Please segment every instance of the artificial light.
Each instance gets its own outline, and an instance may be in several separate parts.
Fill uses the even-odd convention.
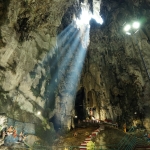
[[[37,115],[40,115],[42,113],[39,111],[38,110]]]
[[[131,35],[131,33],[130,32],[126,32],[127,35]]]
[[[135,35],[136,31],[137,33],[140,26],[140,23],[137,21],[136,21],[131,24],[126,24],[124,28],[124,30],[127,35],[131,35],[133,32]]]
[[[132,26],[134,29],[138,29],[140,27],[140,23],[138,22],[134,22],[132,25]]]
[[[130,30],[131,28],[132,27],[128,24],[124,27],[124,31],[126,31],[126,32]]]

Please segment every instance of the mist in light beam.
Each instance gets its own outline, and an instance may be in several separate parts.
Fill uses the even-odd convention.
[[[38,63],[30,74],[34,79],[39,78],[39,83],[35,86],[33,86],[31,90],[34,94],[37,97],[41,97],[41,98],[46,100],[45,103],[45,108],[47,108],[54,109],[55,107],[56,90],[59,94],[63,94],[60,92],[66,92],[66,94],[70,94],[75,95],[78,83],[83,65],[87,47],[83,46],[83,43],[87,43],[84,45],[88,45],[89,37],[89,29],[86,25],[84,30],[83,30],[75,28],[73,24],[71,24],[66,28],[59,34],[57,38],[57,42],[56,46],[54,50],[50,50],[43,61]],[[44,92],[42,95],[41,90],[41,89],[44,84]]]
[[[87,50],[87,46],[86,48],[84,45],[88,45],[89,41],[89,30],[88,26],[85,26],[85,29],[83,33],[80,33],[80,34],[82,37],[82,41],[81,43],[81,38],[76,48],[76,50],[74,54],[74,58],[72,60],[71,64],[71,68],[68,70],[70,71],[66,77],[65,79],[66,81],[64,82],[68,83],[64,90],[65,90],[65,92],[71,93],[75,98],[76,91],[78,84],[79,81],[81,76],[81,73],[84,62]],[[85,44],[83,45],[84,42]]]

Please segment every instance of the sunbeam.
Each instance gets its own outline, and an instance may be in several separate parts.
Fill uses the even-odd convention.
[[[64,87],[66,88],[66,92],[72,89],[71,94],[75,94],[76,93],[76,89],[78,84],[79,79],[80,81],[81,71],[83,66],[84,60],[86,55],[87,47],[83,46],[86,45],[89,41],[89,30],[88,26],[86,26],[85,31],[82,33],[80,34],[84,34],[82,36],[83,40],[82,42],[80,41],[77,48],[76,49],[76,53],[75,51],[74,58],[72,60],[69,74],[66,78],[66,82],[68,86],[69,87]],[[85,44],[83,44],[84,42]]]

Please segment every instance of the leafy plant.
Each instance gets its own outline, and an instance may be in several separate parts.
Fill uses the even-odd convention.
[[[95,144],[94,142],[90,141],[87,143],[87,150],[94,150]]]

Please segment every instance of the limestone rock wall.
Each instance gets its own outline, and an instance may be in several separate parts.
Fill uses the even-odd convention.
[[[69,7],[73,4],[74,0],[57,0],[59,1],[51,0],[46,0],[42,1],[38,0],[22,0],[18,1],[14,0],[8,1],[2,0],[0,3],[0,9],[1,7],[0,16],[3,19],[0,19],[0,109],[2,113],[7,113],[8,116],[17,120],[28,122],[37,122],[45,117],[51,117],[55,112],[55,93],[54,95],[55,90],[50,85],[51,80],[55,70],[57,68],[57,64],[53,64],[55,59],[57,59],[57,30],[61,23],[62,18],[65,13]],[[37,115],[38,110],[43,114]],[[53,86],[55,87],[55,83]]]
[[[101,6],[101,11],[100,13],[105,23],[101,26],[93,20],[91,22],[90,43],[84,69],[83,70],[83,77],[81,82],[81,86],[85,87],[86,95],[86,107],[96,107],[96,112],[95,117],[102,119],[111,119],[115,121],[117,120],[121,127],[121,124],[126,122],[128,126],[132,125],[133,121],[139,119],[141,126],[144,122],[144,126],[149,130],[149,122],[150,116],[148,115],[148,111],[150,107],[149,94],[150,96],[150,75],[149,77],[150,71],[149,67],[150,65],[149,57],[150,47],[150,41],[148,28],[150,27],[149,22],[149,13],[150,8],[149,1],[118,1],[102,1]],[[128,22],[130,23],[133,19],[141,21],[141,28],[137,33],[130,36],[125,34],[123,30],[124,24]],[[89,93],[93,93],[91,97]]]

